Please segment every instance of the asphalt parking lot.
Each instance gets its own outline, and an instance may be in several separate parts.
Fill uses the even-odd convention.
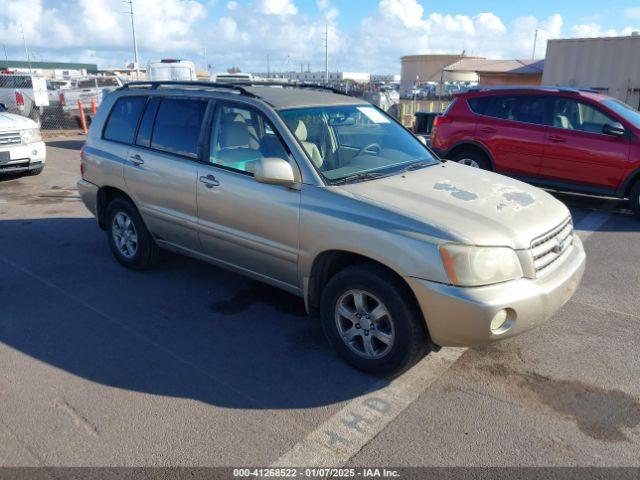
[[[570,207],[588,255],[587,271],[578,293],[551,321],[531,333],[481,349],[441,349],[391,383],[364,375],[338,359],[325,341],[318,320],[306,317],[301,299],[208,265],[169,254],[157,269],[142,273],[125,270],[112,258],[104,235],[76,195],[81,137],[48,141],[48,162],[42,176],[0,178],[0,466],[152,466],[339,465],[370,466],[638,466],[640,446],[640,327],[640,221],[619,201],[557,193]]]

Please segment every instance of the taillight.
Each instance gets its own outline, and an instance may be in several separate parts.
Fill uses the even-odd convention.
[[[17,106],[24,106],[25,104],[24,97],[22,93],[18,91],[16,91],[15,94],[16,102]]]
[[[65,97],[63,93],[60,93],[59,96],[59,102],[63,107],[66,106],[66,102]]]

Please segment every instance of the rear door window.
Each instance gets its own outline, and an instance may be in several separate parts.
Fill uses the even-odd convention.
[[[198,155],[198,144],[200,133],[207,104],[205,100],[178,98],[163,98],[158,108],[151,141],[151,148],[196,159]]]
[[[469,100],[469,106],[474,112],[495,118],[545,126],[547,117],[547,106],[548,102],[547,97],[540,95],[499,95],[497,96],[477,98]]]
[[[151,98],[147,105],[140,124],[136,140],[136,144],[145,147],[151,147],[151,138],[156,114],[160,103],[160,99],[156,97],[157,98]]]
[[[118,99],[115,103],[111,111],[104,130],[103,135],[104,139],[128,144],[132,143],[135,135],[137,124],[145,104],[147,97],[143,96],[129,96]]]

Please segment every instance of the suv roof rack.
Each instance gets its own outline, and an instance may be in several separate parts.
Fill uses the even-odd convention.
[[[203,89],[222,89],[233,90],[240,94],[252,97],[257,97],[257,96],[249,92],[244,88],[234,83],[205,82],[203,81],[135,81],[133,82],[129,82],[118,89],[119,90],[125,90],[131,88],[140,88],[157,89],[162,86],[189,87],[199,87]]]
[[[133,81],[126,84],[119,88],[119,90],[125,90],[131,88],[140,88],[157,89],[164,86],[173,87],[198,87],[204,89],[221,89],[232,90],[240,94],[255,98],[260,98],[260,96],[247,90],[246,87],[266,87],[299,88],[326,90],[336,94],[347,95],[346,93],[332,87],[324,85],[312,83],[299,83],[294,84],[290,83],[245,81],[235,82],[223,82],[189,81]]]
[[[520,86],[483,86],[471,87],[463,92],[501,91],[522,90],[547,91],[552,91],[564,93],[573,93],[578,94],[583,92],[588,93],[599,93],[597,89],[579,87],[557,86],[531,86],[524,85]]]

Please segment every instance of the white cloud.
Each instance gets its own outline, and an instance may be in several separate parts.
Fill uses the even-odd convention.
[[[277,15],[281,16],[294,15],[297,13],[297,7],[293,4],[291,0],[258,0],[258,6],[259,10],[268,15]]]
[[[603,27],[596,18],[585,19],[578,25],[564,26],[562,17],[557,14],[544,18],[525,16],[507,22],[494,13],[488,11],[467,15],[444,10],[434,11],[426,8],[446,8],[446,4],[420,2],[416,0],[369,0],[372,12],[349,31],[340,30],[338,0],[315,0],[316,9],[303,11],[295,0],[134,0],[137,37],[142,62],[166,56],[189,58],[200,64],[212,63],[218,71],[235,64],[248,71],[266,71],[266,57],[270,57],[272,70],[299,69],[301,63],[315,69],[324,69],[324,36],[326,23],[329,31],[330,68],[387,72],[399,72],[400,56],[421,53],[462,53],[497,58],[529,58],[532,52],[534,33],[538,29],[537,56],[543,57],[548,38],[631,34],[632,27],[616,30]],[[22,57],[21,20],[30,49],[47,60],[94,61],[105,67],[121,64],[132,59],[132,44],[129,18],[123,0],[0,0],[0,37],[12,56]],[[640,22],[640,6],[623,11],[629,24]],[[202,57],[206,48],[207,58]]]
[[[618,32],[614,29],[603,29],[600,25],[595,23],[589,24],[582,24],[576,25],[571,27],[571,36],[577,38],[602,37],[606,37],[617,36]]]

